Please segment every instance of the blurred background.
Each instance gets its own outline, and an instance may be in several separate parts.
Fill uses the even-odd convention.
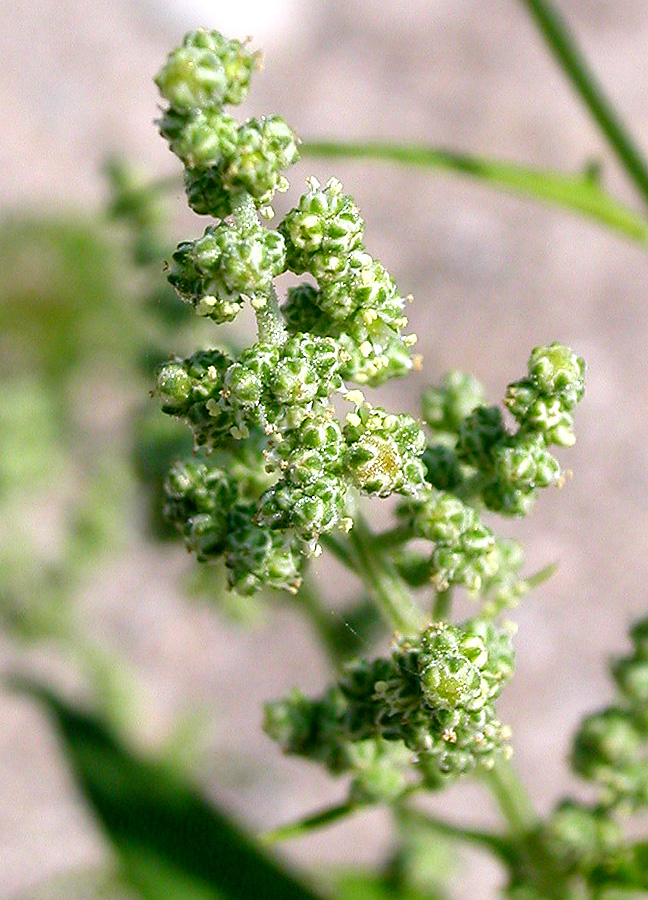
[[[311,634],[285,601],[237,605],[200,581],[182,548],[165,538],[154,501],[165,463],[187,438],[164,424],[149,394],[158,360],[211,339],[209,329],[197,333],[166,294],[159,261],[177,241],[200,234],[205,224],[188,216],[180,188],[150,209],[148,244],[132,247],[143,222],[110,217],[111,190],[105,164],[115,155],[141,172],[145,181],[179,174],[179,165],[156,132],[157,94],[152,77],[186,29],[204,25],[253,40],[266,57],[242,114],[282,114],[303,137],[409,140],[571,172],[600,162],[606,187],[634,206],[638,202],[518,3],[513,0],[407,0],[217,2],[148,0],[4,2],[0,46],[0,102],[4,110],[0,162],[0,648],[2,672],[29,669],[74,689],[90,671],[106,710],[145,744],[178,757],[213,795],[253,828],[271,827],[343,798],[344,788],[302,762],[284,759],[260,730],[261,704],[296,685],[312,693],[327,683],[326,665]],[[381,402],[416,413],[420,389],[453,367],[471,371],[487,385],[493,403],[522,372],[532,346],[558,339],[588,359],[588,390],[577,418],[578,444],[562,460],[575,474],[562,491],[545,492],[531,518],[497,528],[526,542],[529,572],[557,560],[558,573],[516,611],[518,674],[500,702],[501,717],[513,726],[516,764],[543,812],[572,786],[564,759],[579,718],[612,695],[603,661],[626,650],[625,627],[648,607],[648,376],[645,250],[576,217],[453,176],[366,163],[303,159],[291,173],[293,204],[308,175],[340,177],[367,219],[367,247],[416,301],[408,310],[424,361],[422,372],[381,391]],[[71,882],[64,873],[100,871],[110,852],[72,785],[49,723],[33,705],[0,689],[0,899],[98,896],[91,879]],[[648,5],[637,0],[561,0],[561,5],[592,65],[641,145],[648,147]],[[370,811],[337,828],[295,842],[282,852],[300,865],[379,860],[389,843],[387,820]],[[460,784],[435,801],[437,810],[473,823],[496,821],[487,796],[476,786]],[[483,860],[465,856],[455,860],[457,898],[493,895],[498,876]],[[321,570],[333,608],[355,589],[335,570]],[[112,163],[112,187],[135,177]]]

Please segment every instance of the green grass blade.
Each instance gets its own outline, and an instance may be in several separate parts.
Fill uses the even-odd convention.
[[[503,189],[536,200],[561,207],[584,216],[644,245],[648,245],[648,221],[601,188],[594,178],[583,175],[572,175],[505,162],[480,158],[443,149],[419,145],[401,145],[389,142],[305,141],[301,148],[304,155],[328,158],[353,158],[429,168],[471,177],[493,187]]]
[[[99,720],[70,706],[45,687],[22,682],[16,685],[42,702],[55,719],[69,761],[79,784],[105,828],[135,886],[146,900],[309,900],[317,900],[316,894],[260,851],[247,836],[201,797],[195,789],[166,769],[136,755],[118,742]]]
[[[648,203],[648,163],[642,151],[633,139],[613,104],[609,101],[558,8],[549,0],[521,0],[541,33],[554,57],[560,65],[572,86],[607,139],[622,166],[641,194],[644,200]]]

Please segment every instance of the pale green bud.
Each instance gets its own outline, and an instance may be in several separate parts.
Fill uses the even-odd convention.
[[[427,387],[423,393],[421,401],[421,412],[423,420],[436,431],[457,433],[462,423],[477,407],[482,405],[485,397],[483,386],[472,376],[458,371],[453,371],[445,375],[438,387]]]
[[[232,190],[242,188],[252,196],[258,205],[266,205],[270,203],[276,190],[285,190],[288,185],[281,173],[298,160],[297,139],[285,120],[277,115],[259,120],[251,119],[240,127],[234,149],[229,155],[223,174],[225,181]]]
[[[220,110],[196,109],[185,115],[171,109],[159,121],[160,133],[169,143],[171,151],[180,158],[187,168],[205,168],[217,165],[222,159],[231,156],[235,149],[238,136],[238,125],[235,119],[223,114]]]
[[[219,107],[223,104],[240,104],[247,93],[251,73],[257,62],[257,55],[247,51],[241,42],[227,39],[218,32],[201,29],[187,34],[183,40],[183,44],[169,55],[164,66],[155,79],[161,94],[176,110],[187,111],[193,108]]]
[[[311,179],[311,190],[301,197],[299,206],[288,213],[279,228],[286,240],[288,266],[294,273],[308,272],[319,280],[336,278],[348,268],[351,255],[363,247],[362,238],[364,223],[351,197],[342,193],[342,185],[335,179],[331,179],[323,189],[315,179]]]

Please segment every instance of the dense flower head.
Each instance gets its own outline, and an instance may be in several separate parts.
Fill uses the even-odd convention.
[[[288,264],[291,270],[298,274],[307,272],[321,282],[336,280],[351,267],[362,264],[363,237],[364,223],[355,204],[350,196],[342,193],[342,184],[336,179],[331,179],[323,189],[316,179],[310,179],[310,190],[301,197],[298,207],[288,213],[279,227],[286,240]]]
[[[189,170],[202,169],[218,165],[222,160],[227,159],[236,151],[239,129],[236,119],[228,115],[223,114],[220,110],[196,108],[185,114],[179,113],[172,108],[165,113],[158,123],[161,135],[169,142],[170,149],[183,163]]]
[[[574,771],[585,779],[596,783],[601,790],[603,802],[609,806],[620,805],[631,809],[648,804],[648,761],[646,757],[647,734],[627,710],[616,706],[611,706],[584,719],[579,728],[572,747],[571,764]]]
[[[575,440],[572,411],[584,394],[585,361],[564,345],[555,342],[548,346],[534,348],[529,360],[527,377],[508,386],[505,404],[523,429],[541,434],[547,444],[556,444],[562,446],[572,446]]]
[[[348,446],[345,468],[354,484],[363,492],[380,496],[386,496],[394,492],[415,494],[425,486],[424,468],[420,458],[425,446],[425,439],[419,424],[407,414],[392,414],[370,405],[363,398],[352,413],[347,414],[344,429],[344,436]]]
[[[285,191],[289,185],[282,173],[298,160],[297,138],[284,119],[279,116],[271,116],[260,120],[250,119],[239,128],[237,139],[231,153],[225,155],[225,164],[223,168],[223,178],[230,190],[243,189],[260,205],[271,203],[275,191]]]
[[[402,505],[398,511],[401,518],[412,530],[413,535],[433,542],[434,546],[426,566],[428,580],[434,582],[438,590],[444,590],[453,585],[462,585],[473,591],[479,591],[485,578],[493,577],[496,571],[496,560],[493,554],[495,539],[493,533],[480,519],[476,510],[451,493],[432,489],[425,492],[418,498]]]
[[[301,581],[300,571],[303,557],[293,535],[289,532],[274,531],[257,523],[258,506],[253,503],[240,503],[233,507],[228,518],[228,532],[225,559],[230,587],[242,594],[251,594],[265,588],[296,592]]]
[[[166,502],[165,513],[170,522],[177,525],[183,534],[188,548],[194,551],[199,561],[206,561],[218,557],[223,551],[228,531],[228,515],[237,495],[236,486],[222,469],[208,467],[204,462],[187,461],[175,465],[168,474],[165,484]]]
[[[558,861],[561,869],[569,874],[574,873],[586,873],[598,868],[603,868],[617,856],[622,844],[622,832],[619,823],[610,818],[602,808],[589,806],[571,801],[564,801],[559,804],[541,830],[540,835],[543,845],[554,860]]]
[[[274,277],[285,270],[285,258],[283,240],[278,233],[257,226],[244,227],[223,222],[218,225],[208,227],[201,238],[180,244],[173,255],[167,279],[184,299],[193,304],[198,314],[211,318],[220,323],[231,321],[242,307],[244,298],[268,294]]]
[[[378,740],[395,742],[414,753],[423,779],[461,775],[479,765],[489,768],[498,754],[507,754],[507,730],[495,717],[492,702],[512,673],[513,655],[509,631],[501,630],[490,624],[469,622],[461,626],[431,625],[417,639],[398,640],[391,655],[368,662],[357,660],[347,665],[339,682],[327,690],[321,699],[309,700],[299,693],[267,706],[265,729],[288,752],[323,761],[333,774],[353,769],[347,747]]]
[[[415,366],[410,351],[416,340],[415,335],[401,335],[408,321],[403,311],[407,299],[400,295],[393,281],[383,266],[366,252],[362,240],[363,223],[351,198],[343,194],[341,185],[335,178],[322,190],[318,182],[311,182],[311,190],[301,198],[300,206],[288,213],[279,229],[286,238],[288,267],[298,273],[306,271],[318,280],[318,289],[304,284],[290,290],[283,311],[289,331],[305,330],[335,336],[347,356],[342,376],[349,381],[376,386],[390,378],[406,374]]]
[[[186,111],[196,108],[212,108],[227,104],[240,104],[248,93],[251,73],[257,65],[259,55],[248,52],[241,41],[226,39],[220,32],[201,29],[186,34],[181,46],[170,53],[165,64],[156,77],[155,81],[162,95],[175,110]]]

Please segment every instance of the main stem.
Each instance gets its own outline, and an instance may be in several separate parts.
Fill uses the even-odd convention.
[[[632,138],[595,77],[562,16],[550,0],[521,0],[538,26],[552,53],[560,65],[613,149],[626,172],[638,189],[646,203],[648,203],[648,162]]]
[[[257,293],[251,297],[251,304],[256,314],[258,338],[260,342],[278,345],[284,343],[287,337],[284,320],[280,310],[274,285],[270,282],[267,291]],[[242,191],[234,197],[232,203],[232,214],[238,226],[244,230],[256,228],[259,224],[258,214],[252,196]]]

